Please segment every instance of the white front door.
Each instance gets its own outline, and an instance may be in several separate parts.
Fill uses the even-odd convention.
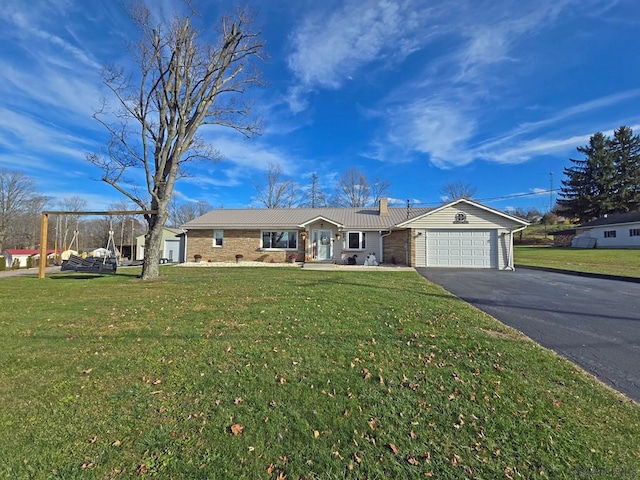
[[[332,230],[313,230],[312,239],[313,255],[316,260],[332,260]]]

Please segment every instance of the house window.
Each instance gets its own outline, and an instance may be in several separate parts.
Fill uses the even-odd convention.
[[[223,245],[224,234],[223,230],[215,230],[214,232],[213,243],[213,247],[222,247]]]
[[[616,231],[614,230],[610,231],[605,231],[604,234],[604,238],[616,238]]]
[[[366,247],[366,237],[365,232],[347,232],[347,249],[352,250],[364,250]]]
[[[297,231],[264,231],[262,234],[262,249],[278,249],[297,250]]]
[[[630,229],[629,231],[629,235],[632,237],[636,236],[640,236],[640,228],[636,228],[634,229]]]

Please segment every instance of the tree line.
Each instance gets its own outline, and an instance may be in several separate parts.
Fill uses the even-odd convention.
[[[627,126],[622,126],[615,130],[612,137],[599,132],[591,136],[588,144],[577,148],[577,151],[584,155],[584,159],[570,159],[572,166],[564,168],[563,172],[566,178],[562,181],[558,203],[557,213],[577,218],[583,222],[602,217],[607,214],[635,211],[640,208],[640,137]]]
[[[318,175],[314,171],[311,175],[310,182],[307,186],[300,185],[292,180],[284,178],[280,166],[272,163],[268,167],[264,183],[255,184],[256,195],[254,199],[260,206],[270,209],[281,208],[312,208],[335,207],[369,207],[377,205],[380,199],[387,195],[390,185],[388,181],[376,178],[370,181],[365,174],[355,167],[350,168],[338,178],[332,190],[327,191],[320,182]]]

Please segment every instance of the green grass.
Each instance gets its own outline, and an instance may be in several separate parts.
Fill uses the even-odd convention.
[[[633,472],[640,464],[640,407],[553,354],[411,272],[358,272],[306,271],[290,268],[163,268],[160,280],[142,283],[131,270],[103,277],[56,274],[44,280],[29,277],[0,279],[0,433],[0,478],[177,478],[424,478],[432,475],[436,478],[592,478],[595,471]],[[233,424],[244,427],[241,436],[230,433]]]
[[[584,272],[626,276],[635,278],[640,277],[640,250],[614,249],[576,249],[564,247],[548,247],[516,246],[514,254],[516,266],[531,266],[544,267]]]

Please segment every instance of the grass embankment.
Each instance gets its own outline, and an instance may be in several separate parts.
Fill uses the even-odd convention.
[[[640,250],[616,249],[576,249],[565,247],[550,247],[516,246],[514,255],[516,266],[531,266],[552,268],[582,272],[616,275],[638,278],[640,274]]]
[[[105,478],[141,476],[167,478],[401,478],[433,476],[437,478],[586,478],[594,472],[633,472],[640,464],[640,407],[603,386],[568,363],[411,272],[330,272],[267,268],[163,268],[163,278],[143,283],[123,269],[115,276],[85,279],[59,273],[44,280],[32,278],[1,279],[0,362],[0,478]]]

